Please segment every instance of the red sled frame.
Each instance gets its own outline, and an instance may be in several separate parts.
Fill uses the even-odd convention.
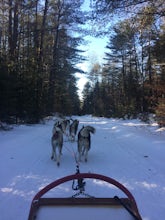
[[[121,206],[127,210],[130,214],[132,217],[132,219],[138,220],[142,220],[135,200],[133,196],[127,188],[117,181],[116,180],[106,176],[98,174],[92,173],[75,173],[77,174],[70,175],[57,180],[51,183],[38,192],[34,197],[31,204],[28,220],[36,220],[38,211],[41,207],[50,206],[59,207],[68,206],[66,207],[79,206],[87,206],[91,207],[93,206],[98,207],[102,206],[117,207]],[[97,198],[93,197],[85,198],[78,198],[74,197],[66,198],[43,198],[42,196],[55,187],[68,181],[81,180],[86,178],[91,179],[98,179],[106,182],[115,186],[123,192],[127,197],[125,198],[119,198],[116,196],[112,198]]]

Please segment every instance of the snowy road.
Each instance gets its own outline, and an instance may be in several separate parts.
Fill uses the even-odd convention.
[[[77,117],[80,121],[79,129],[83,125],[93,125],[96,129],[96,134],[92,135],[92,145],[87,163],[83,162],[80,165],[80,172],[92,172],[110,176],[123,184],[129,189],[136,199],[140,212],[144,220],[164,220],[165,212],[165,159],[165,133],[157,132],[155,127],[150,127],[136,120],[128,121],[100,118],[93,118],[89,116]],[[0,174],[1,178],[0,183],[0,219],[5,220],[20,220],[27,219],[32,198],[42,187],[58,178],[75,173],[76,169],[75,162],[73,154],[77,149],[76,143],[64,142],[63,153],[61,160],[61,166],[57,168],[56,163],[50,160],[51,151],[50,140],[53,125],[53,121],[49,121],[45,125],[23,126],[19,126],[8,132],[0,131]],[[70,195],[72,192],[68,185],[56,192],[61,196]],[[103,188],[101,192],[103,196],[107,196],[107,190],[104,190],[104,186],[99,188]],[[98,189],[93,188],[91,193],[98,193]]]

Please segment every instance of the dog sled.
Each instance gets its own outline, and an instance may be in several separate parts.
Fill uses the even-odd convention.
[[[35,195],[31,203],[28,220],[43,220],[47,219],[52,220],[59,219],[63,220],[68,219],[72,219],[87,220],[91,219],[100,220],[104,219],[123,220],[142,220],[141,216],[140,216],[136,202],[133,196],[127,188],[117,181],[109,177],[103,175],[92,173],[82,173],[78,172],[72,175],[66,176],[51,183],[45,187]],[[109,184],[121,191],[124,197],[120,198],[116,195],[113,197],[95,197],[85,193],[86,180],[93,179],[104,182],[109,185]],[[57,188],[61,185],[72,180],[72,190],[77,190],[76,194],[69,197],[57,197],[57,198],[46,196],[47,192],[49,194],[52,189]]]

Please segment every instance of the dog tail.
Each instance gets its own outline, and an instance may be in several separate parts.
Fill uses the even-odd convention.
[[[93,135],[96,131],[96,129],[95,128],[91,126],[87,126],[88,131],[92,133]]]

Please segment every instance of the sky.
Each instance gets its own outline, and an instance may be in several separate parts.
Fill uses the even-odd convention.
[[[80,45],[80,49],[83,49],[87,51],[83,54],[88,58],[88,61],[78,64],[78,68],[79,67],[86,72],[89,72],[92,64],[98,63],[101,64],[105,63],[105,61],[103,61],[104,55],[106,51],[105,47],[107,46],[107,42],[109,42],[109,38],[108,37],[98,38],[90,36],[86,36],[85,39],[87,39],[89,41],[86,46],[81,47]],[[79,89],[79,95],[81,99],[81,93],[85,84],[88,81],[84,74],[77,73],[76,76],[80,79],[76,81]],[[123,20],[125,17],[125,16],[117,14],[111,14],[113,15],[109,15],[109,27],[115,25],[119,20]],[[91,1],[89,0],[85,0],[84,5],[83,3],[82,9],[84,9],[86,11],[90,10],[90,9],[89,5]],[[102,25],[100,28],[106,28]],[[91,24],[91,28],[93,27]],[[97,27],[98,28],[99,30],[99,27]]]
[[[102,64],[103,62],[104,55],[105,51],[105,49],[107,42],[107,38],[97,38],[89,36],[87,36],[86,39],[88,40],[88,44],[84,46],[85,45],[81,46],[80,45],[80,49],[87,51],[82,55],[86,56],[87,60],[82,63],[79,63],[77,66],[85,72],[89,72],[92,65],[93,64],[98,63]],[[86,77],[86,74],[77,73],[76,76],[78,78],[77,85],[79,90],[79,94],[80,98],[82,97],[81,94],[84,86],[88,80]]]
[[[79,47],[79,49],[84,50],[83,57],[84,55],[87,59],[87,61],[78,64],[77,66],[85,72],[89,72],[92,65],[93,64],[97,63],[97,62],[101,64],[103,63],[104,53],[105,53],[105,49],[107,42],[108,39],[106,37],[102,38],[94,37],[90,36],[86,36],[85,39],[87,42],[87,44]],[[84,86],[88,80],[85,74],[77,73],[76,76],[76,78],[78,78],[77,82],[77,86],[79,90],[79,94],[80,98],[82,97],[81,94]],[[89,10],[89,0],[86,0],[83,5],[83,9],[85,10]]]

